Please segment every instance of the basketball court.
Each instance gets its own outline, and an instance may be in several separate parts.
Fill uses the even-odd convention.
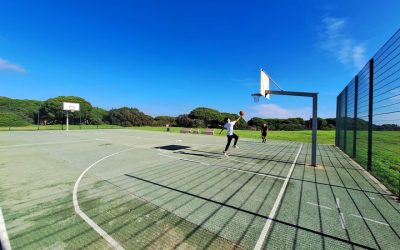
[[[265,145],[261,140],[239,139],[239,149],[230,148],[228,158],[221,154],[227,139],[214,136],[137,131],[127,129],[114,130],[9,132],[0,134],[0,170],[4,174],[0,175],[0,200],[2,216],[0,223],[2,244],[9,243],[12,249],[34,249],[55,248],[180,249],[206,248],[213,249],[352,249],[356,248],[385,249],[397,249],[400,242],[400,205],[366,172],[334,146],[319,144],[317,148],[317,167],[311,166],[311,144],[281,141],[268,141]]]

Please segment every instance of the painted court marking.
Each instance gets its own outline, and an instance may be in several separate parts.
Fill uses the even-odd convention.
[[[119,249],[120,250],[125,249],[117,243],[113,238],[102,229],[92,220],[80,209],[78,202],[77,195],[79,184],[81,180],[87,171],[88,171],[93,167],[102,161],[108,158],[122,153],[130,150],[135,149],[132,147],[106,156],[95,162],[84,170],[77,180],[74,186],[73,193],[73,203],[75,211],[85,222],[89,225],[101,236],[115,249]]]
[[[311,202],[308,202],[306,203],[314,206],[317,206],[325,209],[332,210],[332,208],[325,206],[316,204]]]
[[[378,221],[363,217],[358,215],[352,214],[351,214],[352,216],[362,219],[373,222],[379,224],[385,225],[386,226],[390,226],[386,223],[385,223]]]
[[[185,158],[182,158],[174,156],[167,155],[162,153],[158,153],[158,155],[168,157],[174,159],[175,159],[191,162],[198,163],[203,165],[210,166],[210,164],[199,161],[197,161]]]
[[[346,229],[347,227],[344,217],[344,215],[345,214],[341,213],[339,215],[339,220],[343,229]]]
[[[289,171],[279,193],[271,211],[269,215],[266,223],[253,250],[258,250],[262,249],[267,235],[270,228],[272,224],[272,219],[274,219],[279,206],[282,199],[292,173],[303,146],[303,144],[301,144],[296,156]]]
[[[0,206],[0,241],[2,249],[7,250],[11,250],[11,246],[9,240],[7,232],[4,218],[2,212],[2,211]]]
[[[45,145],[49,145],[64,144],[73,143],[82,142],[95,141],[92,139],[88,139],[84,140],[79,140],[71,141],[57,142],[39,143],[24,144],[10,145],[4,145],[0,146],[0,148],[10,148],[21,147],[28,146]]]
[[[227,156],[227,157],[229,160],[238,162],[242,163],[256,165],[260,163],[255,163],[243,161],[238,160],[234,159],[230,158],[232,157]]]
[[[340,203],[339,198],[336,198],[336,206],[339,210],[340,208]]]
[[[261,173],[257,173],[250,171],[232,168],[218,165],[210,164],[203,162],[179,157],[167,155],[162,153],[158,153],[158,155],[168,157],[174,159],[180,160],[197,163],[203,165],[210,166],[214,166],[227,169],[231,171],[235,171],[242,172],[250,174],[255,175],[272,178],[276,179],[285,180],[285,178],[271,175]],[[158,150],[162,152],[161,148],[160,150],[159,148]]]
[[[101,141],[113,141],[111,140],[101,138],[97,138],[94,140]]]

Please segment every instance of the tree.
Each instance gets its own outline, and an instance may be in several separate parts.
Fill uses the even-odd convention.
[[[193,127],[197,128],[201,127],[205,127],[205,125],[203,121],[199,119],[193,119],[188,116],[190,115],[185,114],[183,115],[181,115],[176,118],[176,122],[178,126],[185,127]]]
[[[258,117],[254,117],[252,118],[247,122],[249,126],[255,127],[258,128],[264,126],[262,125],[266,123],[266,120]]]
[[[152,125],[154,121],[152,117],[147,115],[135,108],[122,107],[122,108],[110,110],[107,118],[108,122],[118,125],[127,127],[128,126],[137,126]]]
[[[318,130],[326,130],[328,128],[327,125],[328,124],[326,120],[322,118],[317,118],[318,126]]]
[[[27,100],[13,99],[5,97],[0,97],[0,126],[25,126],[34,123],[36,123],[37,119],[37,113],[40,105],[43,102],[34,100]]]
[[[93,107],[89,115],[89,119],[84,121],[88,124],[98,125],[102,124],[107,121],[108,113],[108,111],[104,109],[97,107]]]
[[[189,118],[194,119],[202,120],[204,124],[208,127],[218,127],[221,123],[223,118],[222,117],[220,112],[216,110],[208,108],[203,107],[199,107],[191,111],[189,115],[188,114]]]
[[[67,102],[78,103],[80,104],[80,111],[69,114],[69,119],[71,124],[79,124],[81,118],[82,121],[89,120],[90,116],[90,113],[92,109],[92,105],[87,101],[81,97],[73,96],[59,96],[57,97],[48,99],[41,105],[40,110],[40,119],[46,124],[58,124],[63,123],[65,115],[65,111],[63,111],[63,102]]]
[[[154,118],[154,125],[157,126],[164,126],[168,124],[171,126],[175,126],[176,124],[176,118],[171,116],[158,116]]]

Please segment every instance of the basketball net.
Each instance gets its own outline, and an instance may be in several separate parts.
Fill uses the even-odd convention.
[[[262,95],[260,94],[252,94],[253,99],[254,103],[258,103],[260,98]]]

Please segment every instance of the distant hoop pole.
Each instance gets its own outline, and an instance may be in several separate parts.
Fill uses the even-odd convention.
[[[69,120],[68,111],[66,111],[66,131],[69,131]]]
[[[282,91],[266,90],[265,93],[265,97],[267,94],[278,95],[292,96],[311,97],[313,100],[313,109],[312,114],[313,112],[312,123],[312,154],[311,165],[315,167],[317,164],[316,156],[317,146],[317,130],[318,122],[317,118],[318,104],[318,93],[308,92],[302,92],[286,91]],[[254,93],[252,96],[255,95]]]

